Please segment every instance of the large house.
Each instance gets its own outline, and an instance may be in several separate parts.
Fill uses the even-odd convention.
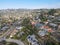
[[[35,35],[28,35],[27,38],[28,42],[32,44],[33,45],[41,45],[37,42],[39,41],[35,38]]]

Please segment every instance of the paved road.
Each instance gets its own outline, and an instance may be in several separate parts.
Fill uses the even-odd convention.
[[[14,29],[11,25],[10,29],[1,36],[0,37],[0,41],[5,40],[8,42],[13,42],[18,44],[19,45],[24,45],[24,43],[19,40],[11,39],[5,39],[5,37],[9,35],[9,33],[10,35],[12,31],[13,33]]]
[[[24,43],[19,40],[11,39],[4,39],[8,42],[13,42],[18,44],[19,45],[24,45]]]
[[[10,34],[12,34],[10,33],[14,31],[14,28],[12,26],[10,29],[1,36],[0,37],[1,38],[8,36]]]

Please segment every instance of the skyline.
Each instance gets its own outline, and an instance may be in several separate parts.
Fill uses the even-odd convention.
[[[0,9],[15,9],[22,8],[26,9],[24,8],[29,9],[35,9],[46,8],[50,9],[51,8],[60,8],[60,0],[0,0]]]

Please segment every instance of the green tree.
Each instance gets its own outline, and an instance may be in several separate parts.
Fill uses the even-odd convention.
[[[8,43],[4,40],[1,42],[4,44]]]
[[[55,15],[53,14],[57,11],[54,9],[49,9],[51,10],[47,13],[50,15]]]
[[[24,20],[23,18],[22,25],[25,26],[29,25],[30,21],[30,19],[29,18],[25,18]]]

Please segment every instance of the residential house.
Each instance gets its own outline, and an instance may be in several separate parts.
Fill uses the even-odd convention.
[[[37,43],[39,42],[38,41],[35,37],[35,35],[28,35],[27,38],[28,42],[32,44],[33,45],[41,45]]]
[[[23,27],[19,26],[18,26],[17,25],[16,30],[20,30],[20,32]]]
[[[10,26],[5,26],[0,29],[3,31],[4,31],[10,28],[8,27]]]
[[[39,31],[38,34],[39,36],[43,36],[48,35],[48,31],[47,33],[46,29],[43,29]]]
[[[44,27],[44,23],[40,22],[41,23],[37,22],[35,25],[36,27],[40,29],[43,25]]]
[[[49,23],[48,26],[50,26],[53,30],[57,30],[58,29],[58,25],[54,23]]]

